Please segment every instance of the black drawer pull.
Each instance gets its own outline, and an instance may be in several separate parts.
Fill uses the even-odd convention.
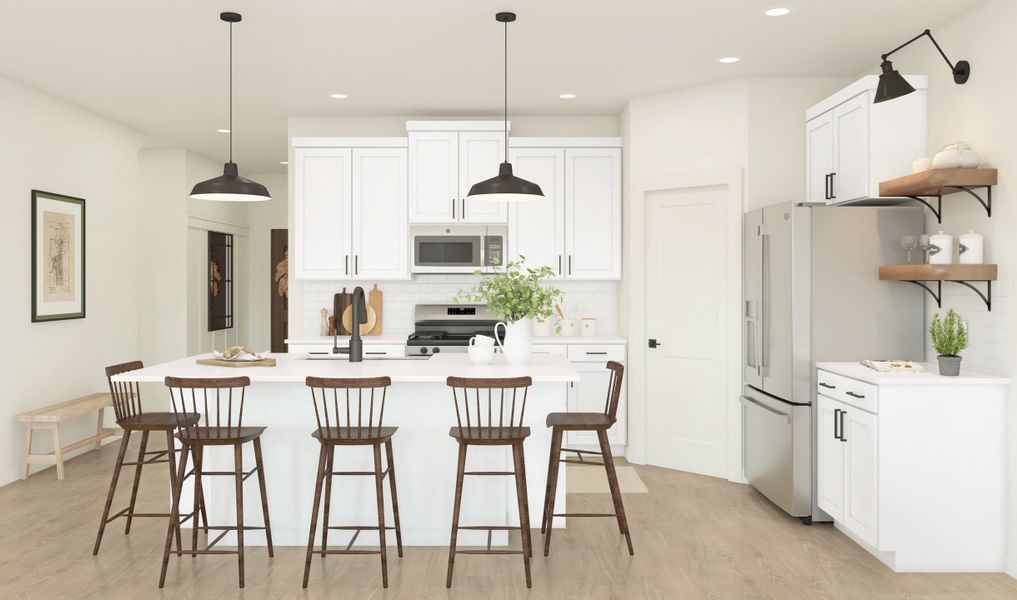
[[[829,389],[836,389],[836,386],[832,385],[822,382],[818,384],[822,387]]]
[[[601,351],[595,352],[591,351],[587,351],[586,354],[589,355],[605,355],[608,353],[605,351]]]
[[[370,355],[385,355],[388,353],[384,351],[373,351],[375,352],[369,351],[367,351],[363,354]]]
[[[866,398],[864,397],[866,396],[857,394],[851,391],[847,391],[846,394],[855,398],[861,399]]]

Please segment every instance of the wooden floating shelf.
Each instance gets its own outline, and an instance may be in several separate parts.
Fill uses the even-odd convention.
[[[974,291],[983,301],[991,312],[992,282],[997,279],[998,268],[997,264],[905,264],[879,266],[879,279],[884,280],[908,282],[917,285],[930,294],[940,308],[942,307],[942,282],[957,283]],[[986,287],[985,293],[974,286],[971,282],[984,282]],[[935,290],[926,282],[934,282]]]
[[[997,264],[906,264],[902,265],[879,266],[879,280],[910,281],[993,281],[997,279],[998,268]]]
[[[919,196],[936,197],[963,191],[967,188],[982,188],[996,185],[998,177],[997,169],[989,168],[956,168],[952,169],[934,169],[880,182],[879,187],[880,197],[908,197]]]

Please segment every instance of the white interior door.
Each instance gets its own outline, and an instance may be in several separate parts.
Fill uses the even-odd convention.
[[[350,236],[351,150],[347,148],[295,148],[294,153],[294,224],[296,232],[295,275],[297,279],[339,279],[349,274],[347,270],[350,251]]]
[[[474,184],[494,177],[498,174],[500,165],[505,159],[505,138],[503,132],[459,132],[459,176],[460,220],[464,222],[479,223],[506,223],[508,219],[508,210],[506,202],[491,202],[479,200],[470,200],[466,198],[470,189]]]
[[[510,240],[509,247],[510,257],[526,256],[526,265],[533,267],[548,266],[560,277],[564,275],[565,195],[564,179],[565,175],[564,158],[565,150],[560,148],[514,148],[509,151],[515,174],[540,186],[545,198],[537,201],[513,203],[510,208]]]
[[[741,202],[731,195],[727,184],[650,191],[645,194],[645,281],[646,337],[656,339],[660,346],[646,350],[646,455],[649,462],[660,466],[721,477],[728,476],[728,421],[731,402],[728,384],[739,348],[730,348],[729,328],[738,327],[736,308],[740,294],[736,269],[740,236],[739,223],[732,223],[730,202]]]
[[[413,223],[448,223],[456,221],[461,210],[458,193],[458,132],[409,132],[409,220]]]
[[[353,263],[353,277],[359,279],[409,279],[408,258],[407,211],[407,150],[403,148],[367,148],[353,150],[352,233]]]

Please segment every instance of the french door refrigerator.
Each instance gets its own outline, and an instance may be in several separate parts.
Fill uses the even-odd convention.
[[[800,206],[784,203],[749,212],[744,217],[743,264],[743,352],[742,439],[744,475],[755,488],[788,513],[807,522],[831,520],[817,507],[816,480],[817,419],[815,362],[884,359],[922,360],[924,356],[924,293],[918,286],[878,279],[878,265],[903,263],[906,257],[899,238],[924,233],[924,216],[921,208],[908,206]],[[922,258],[912,251],[915,262]]]

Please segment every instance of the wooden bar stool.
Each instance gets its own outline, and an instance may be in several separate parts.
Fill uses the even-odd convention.
[[[451,588],[456,554],[522,554],[527,588],[531,587],[530,559],[532,554],[523,443],[532,431],[522,426],[528,392],[532,382],[530,377],[494,379],[476,379],[447,377],[447,385],[452,388],[458,425],[451,428],[449,434],[459,445],[458,462],[446,588]],[[478,525],[460,526],[459,522],[464,476],[515,476],[520,527]],[[467,448],[474,446],[511,446],[514,471],[466,471]],[[457,550],[457,534],[460,529],[488,531],[487,550]],[[491,533],[496,530],[521,530],[522,550],[491,550]]]
[[[323,558],[328,554],[380,554],[383,587],[388,588],[386,540],[386,531],[394,529],[399,557],[403,556],[392,444],[392,437],[399,428],[382,426],[387,389],[391,384],[390,377],[363,378],[357,379],[306,377],[305,384],[310,388],[318,427],[311,435],[321,443],[302,586],[307,588],[312,557],[323,484],[325,491],[320,553]],[[374,476],[377,505],[378,525],[354,525],[332,526],[329,520],[332,478],[336,476]],[[372,446],[375,466],[372,471],[333,471],[335,451],[338,446]],[[376,530],[379,537],[379,550],[353,550],[352,546],[362,530]],[[328,549],[328,530],[355,531],[344,549]],[[389,480],[394,527],[386,527],[385,520],[383,481],[387,476]],[[381,449],[384,444],[387,466],[382,470]]]
[[[239,587],[244,588],[244,531],[249,530],[265,529],[269,557],[274,556],[273,550],[260,438],[266,427],[242,427],[243,409],[246,389],[250,384],[249,377],[235,377],[214,379],[165,377],[165,384],[169,389],[174,412],[180,424],[176,437],[182,443],[184,456],[189,448],[194,455],[194,504],[201,502],[203,476],[232,476],[235,482],[236,496],[236,526],[214,526],[206,524],[206,530],[222,531],[200,551],[197,546],[198,528],[192,529],[192,548],[182,553],[195,557],[199,554],[238,554]],[[159,584],[160,589],[164,586],[171,549],[173,535],[179,536],[180,525],[178,517],[186,461],[180,461],[172,498],[172,513],[169,523]],[[262,527],[244,524],[243,482],[257,471],[264,523]],[[203,471],[203,458],[205,446],[233,446],[234,469],[226,471]],[[247,472],[243,470],[242,446],[248,441],[253,443],[256,467]],[[219,550],[212,547],[230,531],[237,531],[237,550]],[[205,426],[197,425],[203,414]]]
[[[140,387],[138,383],[112,382],[113,376],[143,368],[143,364],[140,360],[107,367],[105,370],[111,394],[117,423],[124,431],[93,550],[93,556],[98,554],[106,524],[121,517],[126,518],[125,533],[129,535],[133,517],[169,517],[171,513],[142,513],[134,511],[143,467],[151,464],[168,463],[171,491],[175,486],[177,474],[175,449],[173,434],[178,426],[178,417],[171,412],[143,412],[140,397]],[[130,500],[127,507],[111,516],[110,511],[122,469],[124,465],[135,466],[134,478]],[[132,432],[141,432],[141,440],[136,461],[124,461]],[[151,432],[166,434],[167,450],[147,451],[147,445]],[[196,507],[206,526],[203,498],[199,497]],[[182,522],[195,517],[195,510],[183,516]],[[178,552],[182,548],[178,532],[176,538]],[[180,455],[182,463],[186,464],[186,452]],[[196,414],[190,421],[197,422]]]
[[[620,363],[609,361],[607,367],[611,373],[604,413],[551,413],[547,416],[546,425],[552,428],[552,446],[550,455],[541,532],[545,534],[544,545],[544,557],[549,555],[553,517],[616,517],[620,533],[625,536],[630,556],[634,553],[610,445],[606,433],[615,422],[621,390],[624,368]],[[596,465],[602,464],[605,468],[614,506],[614,513],[554,513],[555,493],[561,463]],[[601,452],[562,448],[562,440],[564,433],[570,431],[596,431]],[[601,455],[602,463],[582,461],[582,454]],[[560,458],[562,451],[576,453],[580,460]]]

